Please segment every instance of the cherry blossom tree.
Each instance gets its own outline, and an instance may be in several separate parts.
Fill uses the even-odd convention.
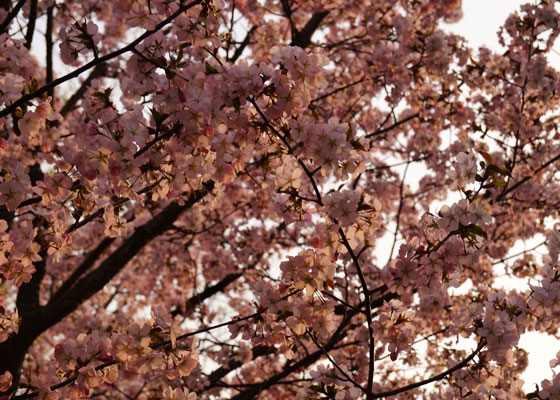
[[[509,16],[498,34],[506,52],[498,55],[486,48],[469,49],[466,40],[441,28],[461,18],[461,0],[139,0],[129,1],[3,0],[0,9],[0,399],[383,399],[557,399],[560,395],[560,373],[533,385],[528,393],[520,376],[527,366],[527,352],[519,347],[520,336],[530,331],[560,335],[560,233],[557,226],[560,192],[560,75],[547,61],[560,30],[560,16],[553,0],[535,0]],[[503,276],[519,282],[513,291],[496,284]],[[560,353],[550,364],[560,366]]]

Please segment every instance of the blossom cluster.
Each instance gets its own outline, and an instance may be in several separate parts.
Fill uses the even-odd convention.
[[[274,290],[274,286],[257,281],[252,288],[259,300],[260,309],[264,311],[255,323],[244,321],[228,326],[233,339],[241,333],[244,340],[250,340],[254,343],[265,344],[280,344],[280,350],[289,358],[293,358],[294,353],[291,349],[296,338],[304,335],[309,331],[320,339],[327,339],[336,327],[333,313],[334,303],[327,298],[323,298],[318,292],[312,292],[306,295],[302,294],[301,289],[288,295],[290,286],[283,285],[280,291]],[[266,337],[258,333],[260,328],[268,331]]]
[[[288,259],[280,264],[280,269],[282,272],[282,280],[297,290],[304,290],[309,297],[317,290],[322,290],[329,286],[333,286],[333,280],[336,266],[328,256],[323,254],[319,254],[315,251],[310,249],[301,252],[296,256],[289,256]]]
[[[101,39],[98,26],[92,21],[82,22],[76,22],[66,29],[61,29],[59,33],[59,37],[61,41],[60,46],[60,52],[62,60],[65,64],[72,65],[78,65],[78,54],[87,54],[90,50],[94,50],[96,53],[96,47]]]
[[[468,153],[462,152],[457,155],[456,160],[453,166],[453,170],[449,171],[449,176],[458,187],[461,188],[466,186],[474,181],[478,171],[477,161],[476,156],[472,153]]]
[[[38,229],[34,226],[34,222],[27,220],[21,222],[17,227],[10,230],[8,234],[1,232],[0,242],[2,246],[0,264],[0,273],[7,279],[13,281],[17,288],[23,283],[28,282],[35,270],[34,263],[43,259],[44,253],[38,240],[37,235]],[[4,220],[0,220],[0,230],[6,230],[7,224]],[[10,256],[6,257],[7,253]]]
[[[17,310],[12,312],[6,309],[4,306],[2,299],[0,299],[0,343],[6,341],[10,335],[18,333],[20,320]]]
[[[100,336],[96,330],[90,334],[82,333],[74,339],[68,339],[56,345],[54,355],[59,369],[65,377],[76,376],[76,381],[74,385],[63,389],[62,393],[69,392],[74,396],[79,392],[83,395],[88,395],[92,389],[106,383],[114,383],[119,377],[119,370],[113,367],[107,368],[116,363],[124,363],[128,372],[141,373],[160,371],[169,381],[190,375],[198,364],[198,354],[195,348],[196,341],[191,340],[186,344],[182,342],[180,346],[176,343],[176,333],[177,327],[172,319],[160,308],[153,308],[152,313],[152,322],[132,323],[126,330]],[[193,399],[197,396],[172,388],[167,388],[165,393],[166,399]],[[166,352],[159,351],[157,347],[166,347]],[[50,394],[58,396],[58,392]],[[48,386],[42,390],[48,391]]]
[[[363,171],[363,155],[359,150],[363,145],[360,138],[354,138],[352,129],[349,124],[340,122],[338,118],[330,118],[327,123],[317,123],[307,117],[289,120],[290,137],[297,145],[295,154],[305,159],[311,160],[314,167],[320,168],[323,175],[332,174],[341,179],[346,179],[350,176],[354,176]]]
[[[408,351],[411,347],[411,338],[415,336],[414,320],[415,316],[414,312],[408,310],[397,304],[391,304],[388,311],[383,311],[379,313],[378,317],[372,322],[371,326],[376,343],[381,343],[377,346],[376,353],[378,359],[385,351],[389,352],[390,357],[394,362],[398,357],[399,353]]]
[[[325,393],[334,394],[334,398],[337,400],[354,400],[359,398],[362,393],[359,389],[354,386],[349,381],[347,377],[353,374],[344,366],[340,367],[343,373],[333,366],[319,365],[309,373],[315,382],[320,382],[320,392]],[[296,398],[299,400],[315,398],[319,391],[317,387],[313,390],[307,387],[298,393]]]
[[[455,21],[461,14],[461,0],[380,1],[122,0],[103,8],[93,0],[19,1],[9,10],[0,10],[0,346],[0,387],[0,397],[79,398],[90,397],[190,399],[232,397],[356,399],[402,387],[404,397],[518,400],[525,397],[519,377],[527,365],[527,354],[517,346],[525,331],[556,332],[560,318],[560,232],[548,223],[558,218],[558,151],[560,74],[548,64],[548,54],[560,32],[560,14],[550,0],[528,5],[511,14],[498,36],[508,51],[499,55],[484,47],[473,53],[464,39],[443,29],[441,23]],[[525,291],[495,289],[501,264],[508,274],[531,278]],[[545,234],[549,254],[541,259],[535,250],[512,256],[515,245]],[[531,396],[544,399],[559,397],[556,373]],[[472,356],[447,344],[462,338],[480,343]],[[65,76],[52,65],[53,58],[77,69]],[[38,36],[47,36],[46,60],[37,52]],[[435,386],[417,386],[434,373],[441,379]],[[151,321],[137,320],[151,308]],[[457,188],[462,200],[448,201]],[[398,370],[399,364],[424,370]],[[179,335],[185,326],[197,331]]]

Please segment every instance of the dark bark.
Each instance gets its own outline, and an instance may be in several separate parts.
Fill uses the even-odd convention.
[[[62,297],[50,302],[45,308],[45,325],[44,330],[58,322],[75,310],[81,304],[103,288],[117,273],[121,271],[124,267],[145,245],[158,236],[169,230],[180,215],[199,201],[214,187],[212,182],[204,188],[193,193],[188,201],[182,206],[175,202],[171,203],[150,221],[141,226],[101,263],[99,267],[74,284]]]
[[[40,285],[45,274],[45,270],[47,255],[46,249],[39,253],[43,260],[34,263],[35,271],[32,276],[30,281],[21,285],[18,291],[16,301],[16,305],[19,315],[23,319],[33,318],[35,313],[39,310],[40,306],[39,301],[39,295]]]
[[[232,359],[228,361],[228,366],[223,366],[217,369],[211,373],[208,377],[210,384],[205,387],[202,391],[206,391],[214,387],[219,386],[219,381],[231,372],[245,364],[243,362]],[[259,357],[274,353],[276,350],[273,346],[265,346],[259,345],[252,349],[252,361]]]
[[[95,59],[71,72],[45,85],[33,92],[25,95],[8,106],[4,110],[0,111],[0,118],[5,117],[30,100],[38,97],[63,83],[75,78],[79,76],[86,71],[115,58],[132,50],[147,38],[157,32],[187,10],[201,3],[203,0],[194,0],[178,9],[171,15],[163,21],[156,25],[155,29],[146,31],[136,39],[127,45],[121,48],[103,56]],[[0,25],[0,33],[2,33],[2,28]]]
[[[67,279],[53,296],[51,301],[56,301],[70,289],[74,283],[88,271],[94,264],[98,259],[103,252],[114,242],[114,238],[108,238],[106,237],[99,243],[97,247],[90,252],[82,262],[72,273],[68,279]]]
[[[37,0],[31,0],[29,16],[26,35],[25,36],[26,41],[25,46],[28,50],[31,48],[33,38],[35,30],[35,26],[37,17]]]
[[[25,4],[26,0],[19,0],[14,7],[8,14],[4,20],[0,25],[0,34],[1,34],[7,31],[9,26],[11,22],[17,15],[23,6]],[[5,1],[2,1],[2,8],[6,9],[7,11],[9,8],[9,3],[11,2],[3,0]]]
[[[53,42],[52,38],[53,26],[53,20],[54,6],[52,6],[47,9],[47,20],[45,36],[46,54],[46,85],[52,82],[54,78],[53,71]],[[47,95],[53,99],[52,104],[54,104],[54,87],[47,90]]]
[[[85,93],[91,84],[93,80],[102,76],[105,74],[107,69],[105,64],[98,64],[93,70],[90,74],[83,82],[79,89],[71,96],[60,111],[60,114],[64,117],[71,111],[75,108],[79,100],[82,99]]]
[[[0,375],[5,371],[10,371],[17,382],[21,366],[28,349],[36,338],[50,327],[59,322],[75,310],[84,302],[103,288],[117,274],[153,239],[170,229],[179,216],[203,198],[213,189],[214,184],[211,180],[201,189],[192,193],[188,201],[181,205],[175,202],[170,204],[151,220],[145,224],[137,228],[133,234],[128,238],[94,270],[79,280],[64,293],[58,297],[54,298],[46,306],[40,306],[38,302],[38,291],[42,276],[39,270],[33,275],[32,281],[21,287],[17,299],[18,308],[22,307],[20,312],[21,322],[18,333],[0,344]]]
[[[315,12],[310,19],[306,24],[302,30],[296,32],[295,36],[292,39],[291,46],[297,46],[303,48],[305,48],[310,45],[312,36],[319,26],[323,20],[328,14],[328,11]]]

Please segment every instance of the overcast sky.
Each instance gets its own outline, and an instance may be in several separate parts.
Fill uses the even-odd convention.
[[[464,14],[462,20],[453,24],[446,25],[446,29],[465,37],[474,49],[484,45],[497,52],[502,53],[506,50],[500,47],[497,37],[497,31],[509,14],[523,4],[532,0],[463,0],[463,6]],[[521,338],[520,346],[529,352],[529,366],[523,377],[525,381],[525,389],[529,391],[534,390],[534,384],[552,376],[549,366],[549,362],[560,349],[560,343],[554,337],[538,334],[526,334]],[[44,46],[36,40],[32,50],[39,60],[44,60]],[[551,53],[549,60],[560,70],[560,53]],[[67,68],[61,67],[59,74]],[[525,284],[520,290],[527,290]],[[556,46],[560,48],[560,43]]]
[[[530,0],[463,0],[463,18],[459,22],[447,25],[447,29],[465,37],[474,49],[484,45],[497,52],[502,53],[506,50],[500,46],[498,42],[497,32],[510,13],[517,9],[523,4],[530,2]],[[529,333],[522,336],[519,345],[529,352],[529,365],[522,378],[525,382],[524,390],[531,391],[535,389],[535,384],[540,383],[542,379],[550,379],[552,375],[549,362],[560,349],[560,342],[551,336],[540,334]],[[556,53],[551,53],[548,60],[560,70],[560,55]],[[560,42],[555,47],[560,48]],[[519,289],[526,291],[526,287]]]

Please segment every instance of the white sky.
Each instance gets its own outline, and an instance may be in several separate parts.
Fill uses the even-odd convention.
[[[520,5],[530,2],[530,0],[463,0],[463,17],[459,22],[445,26],[448,30],[461,35],[466,38],[474,49],[484,45],[493,50],[500,53],[506,51],[498,43],[497,33],[501,25],[512,11],[519,9]],[[542,379],[550,379],[552,375],[549,362],[560,349],[560,342],[552,336],[542,334],[530,333],[522,336],[519,345],[529,353],[529,365],[522,378],[525,382],[524,390],[529,391],[535,391],[535,384],[540,383]],[[560,69],[560,55],[556,53],[551,53],[548,60],[558,69]],[[560,48],[560,43],[555,47]]]
[[[497,37],[497,32],[502,24],[511,12],[519,9],[520,5],[530,2],[530,0],[463,0],[463,18],[457,23],[447,25],[448,29],[465,37],[471,43],[474,48],[484,45],[494,50],[501,50]]]
[[[463,0],[463,18],[457,23],[446,25],[445,29],[461,35],[467,39],[474,50],[483,45],[502,54],[505,50],[498,44],[497,31],[501,25],[512,11],[519,9],[520,5],[534,0]],[[534,385],[540,383],[542,379],[550,379],[552,374],[548,363],[560,349],[560,342],[551,336],[540,334],[531,333],[522,336],[519,345],[529,353],[529,366],[523,376],[526,391],[531,391],[535,389]],[[33,52],[40,60],[44,60],[44,46],[40,42],[43,37],[37,36],[34,41]],[[560,70],[560,53],[550,53],[549,61]],[[57,65],[59,76],[70,70],[58,60]],[[384,262],[386,257],[382,257],[379,261]],[[63,90],[67,91],[69,86],[65,86]],[[38,24],[45,24],[41,19]],[[519,288],[523,291],[527,286]],[[560,50],[560,41],[557,46]]]

